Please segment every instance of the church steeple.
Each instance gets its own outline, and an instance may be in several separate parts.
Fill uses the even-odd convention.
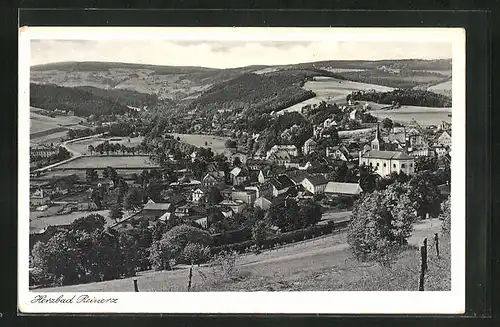
[[[375,138],[372,140],[371,145],[371,150],[374,150],[379,151],[383,150],[383,141],[380,136],[380,131],[379,124],[377,124],[377,130],[376,128]]]

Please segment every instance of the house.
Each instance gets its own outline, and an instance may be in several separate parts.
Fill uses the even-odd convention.
[[[272,193],[274,197],[278,196],[285,193],[292,187],[295,185],[293,181],[286,175],[280,175],[280,176],[272,178],[270,180],[271,186],[272,184],[273,191]]]
[[[145,205],[142,210],[141,215],[149,219],[157,219],[164,215],[167,212],[171,212],[172,210],[171,203],[156,203],[152,200],[150,199]]]
[[[275,153],[280,152],[282,153],[285,152],[287,153],[289,157],[294,157],[298,156],[298,151],[296,146],[294,145],[274,145],[267,153],[266,159],[269,159],[270,156]]]
[[[258,178],[258,182],[261,183],[261,184],[266,182],[272,175],[272,173],[270,169],[268,169],[264,168],[259,171]]]
[[[203,178],[201,182],[201,185],[206,188],[208,188],[222,184],[222,181],[211,174],[209,173],[207,173]]]
[[[239,151],[235,151],[237,152],[233,153],[227,157],[228,159],[231,163],[234,162],[237,157],[242,164],[246,164],[248,156],[244,153]]]
[[[114,184],[113,180],[110,180],[106,181],[102,181],[97,183],[97,188],[99,189],[103,188],[106,192],[114,188]]]
[[[192,202],[199,203],[203,201],[206,197],[208,193],[207,189],[204,187],[199,187],[192,191]]]
[[[237,213],[241,213],[246,207],[247,206],[243,201],[239,200],[230,200],[226,199],[220,203],[221,206],[225,206],[230,208],[235,214]]]
[[[370,150],[365,149],[359,153],[359,166],[363,165],[373,167],[376,173],[383,177],[387,176],[394,172],[398,173],[403,172],[408,175],[413,175],[415,171],[415,158],[402,151],[388,151],[384,150],[385,144],[379,135],[379,127],[377,126],[376,134],[374,139],[371,143]]]
[[[259,208],[265,211],[266,211],[270,208],[271,204],[271,201],[264,197],[260,197],[256,199],[254,203],[254,206]]]
[[[245,190],[241,191],[235,190],[231,192],[231,199],[235,201],[240,200],[249,205],[253,205],[253,204],[257,197],[256,194],[257,192],[254,190]]]
[[[192,162],[196,162],[195,161],[198,157],[198,153],[195,151],[193,151],[190,156]]]
[[[256,197],[263,197],[261,196],[267,197],[271,197],[273,193],[273,189],[271,183],[269,182],[265,182],[257,185],[254,185],[245,187],[245,190],[251,190],[256,192]]]
[[[315,149],[317,145],[317,142],[312,138],[308,138],[310,139],[306,140],[302,148],[302,151],[303,155],[307,155],[313,152],[314,152]]]
[[[349,161],[350,156],[349,152],[345,146],[335,146],[331,147],[327,147],[326,150],[326,157],[330,157],[335,159],[338,160],[345,161]]]
[[[247,167],[250,171],[258,171],[262,169],[270,164],[270,162],[266,160],[248,159],[246,163]]]
[[[314,176],[309,176],[305,177],[301,184],[304,188],[306,190],[313,194],[320,194],[324,193],[325,188],[328,182],[323,175],[312,175]]]
[[[217,179],[221,179],[225,178],[225,173],[223,169],[219,169],[221,168],[216,166],[218,165],[211,163],[207,165],[206,172],[211,175]]]
[[[177,217],[185,217],[189,216],[192,211],[192,207],[194,207],[190,204],[184,204],[184,205],[177,207],[174,212]]]
[[[358,121],[362,119],[363,117],[363,112],[357,109],[353,109],[349,114],[349,118],[352,120],[358,120]]]
[[[39,189],[30,195],[30,204],[33,206],[41,206],[49,203],[50,202],[50,198],[49,193],[42,189]]]
[[[431,148],[435,153],[436,153],[437,157],[442,157],[448,154],[449,152],[449,148],[443,145],[436,145]]]
[[[290,168],[294,168],[300,170],[306,170],[312,167],[312,163],[309,161],[305,163],[302,162],[298,160],[292,160],[292,162],[289,162],[284,164],[285,168],[289,169]]]
[[[268,158],[269,161],[275,164],[280,165],[284,165],[291,162],[291,157],[288,151],[284,150],[280,150],[276,152],[273,152]]]
[[[306,172],[302,171],[294,171],[287,174],[287,175],[289,178],[294,184],[295,185],[301,185],[302,181],[307,177],[310,175]]]
[[[427,149],[422,149],[418,150],[416,149],[409,152],[409,156],[410,155],[416,158],[419,157],[434,157],[437,155],[435,151],[433,149],[425,148]]]
[[[237,167],[236,167],[231,170],[230,175],[231,181],[233,185],[241,185],[246,182],[249,178],[249,174],[247,170]]]
[[[451,128],[451,123],[445,122],[447,121],[442,121],[438,127],[438,130],[443,131],[450,130]]]
[[[187,201],[184,195],[178,193],[170,197],[168,201],[171,205],[171,207],[175,208],[183,205],[187,203]]]
[[[337,126],[337,125],[336,121],[332,118],[327,118],[323,123],[323,128],[327,129],[328,128]]]
[[[358,183],[348,183],[332,182],[328,182],[326,186],[324,191],[327,195],[334,196],[342,196],[351,197],[357,195],[359,195],[362,191],[362,189]]]
[[[446,147],[451,148],[452,142],[451,131],[445,131],[437,138],[436,142],[437,144],[442,145]]]

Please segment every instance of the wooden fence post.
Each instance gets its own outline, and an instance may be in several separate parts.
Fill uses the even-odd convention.
[[[191,288],[192,276],[192,265],[189,270],[189,278],[187,291],[189,292]]]
[[[420,246],[421,264],[420,274],[419,279],[419,291],[424,291],[424,285],[425,273],[427,270],[427,238],[424,238],[423,245]]]
[[[439,238],[438,233],[435,233],[434,237],[435,245],[437,256],[439,259]]]
[[[138,288],[137,279],[135,279],[133,280],[134,286],[134,290],[135,292],[139,292]]]
[[[424,238],[423,243],[423,247],[424,253],[423,262],[424,272],[426,272],[428,271],[427,256],[427,250],[428,252],[427,245],[428,245],[427,238]]]

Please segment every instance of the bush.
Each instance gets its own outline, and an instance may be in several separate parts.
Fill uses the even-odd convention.
[[[375,260],[384,265],[388,265],[392,259],[392,254],[396,253],[397,249],[407,244],[407,239],[410,235],[413,228],[413,224],[416,219],[416,213],[407,194],[407,191],[400,183],[390,185],[386,190],[366,194],[357,201],[354,208],[352,219],[349,225],[348,236],[348,242],[352,251],[358,260],[365,261]]]
[[[442,212],[439,217],[443,222],[442,223],[441,230],[444,235],[450,235],[451,227],[451,197],[449,197],[441,204],[441,208]]]
[[[183,249],[182,256],[183,260],[187,263],[200,265],[199,264],[207,262],[210,257],[210,248],[206,246],[202,245],[198,243],[190,243]]]

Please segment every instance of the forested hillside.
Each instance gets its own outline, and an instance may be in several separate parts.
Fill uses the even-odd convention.
[[[32,84],[30,86],[30,106],[41,108],[51,111],[56,109],[63,110],[73,110],[76,116],[86,117],[92,115],[101,116],[99,115],[119,114],[131,111],[127,106],[137,107],[148,106],[156,104],[158,100],[156,96],[128,90],[107,90],[91,87],[65,87],[49,84]]]
[[[315,96],[314,92],[302,88],[305,81],[319,75],[328,76],[332,75],[338,78],[339,76],[331,73],[316,69],[311,69],[307,70],[283,70],[266,74],[259,74],[247,73],[225,82],[216,84],[211,88],[203,93],[191,103],[191,108],[194,108],[209,112],[218,109],[240,110],[245,111],[252,110],[262,112],[270,112],[280,110],[287,107]]]

